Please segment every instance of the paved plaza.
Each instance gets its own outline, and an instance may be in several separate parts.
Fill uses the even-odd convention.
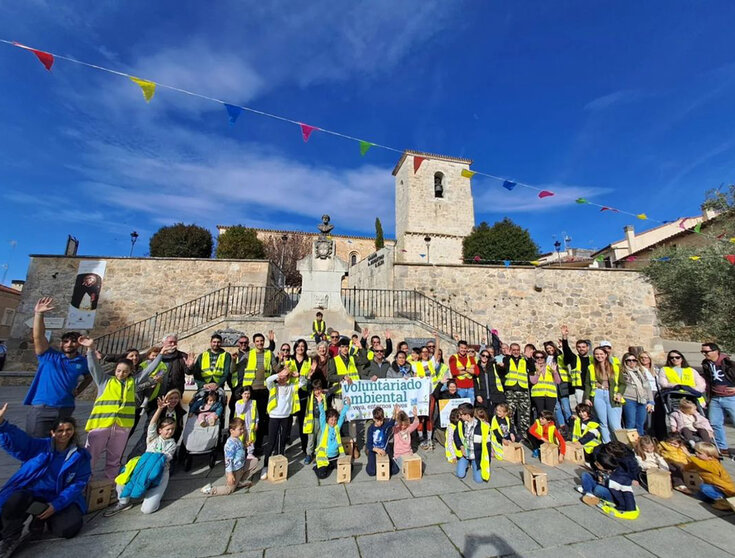
[[[266,558],[296,556],[300,558],[396,556],[481,558],[495,556],[552,557],[659,557],[705,556],[709,558],[735,555],[735,514],[719,512],[693,498],[676,493],[669,499],[657,498],[637,489],[640,519],[627,521],[610,518],[582,503],[575,488],[578,466],[564,464],[556,468],[542,467],[549,475],[549,496],[537,497],[528,492],[521,481],[521,466],[494,461],[490,484],[457,479],[439,447],[432,452],[420,452],[425,462],[425,477],[419,481],[404,481],[399,476],[383,483],[366,475],[364,454],[354,465],[352,483],[337,485],[335,474],[320,483],[311,468],[303,465],[297,443],[286,451],[290,461],[288,482],[277,484],[256,480],[253,487],[226,497],[205,497],[199,489],[207,483],[224,483],[224,469],[221,461],[210,471],[205,457],[196,458],[189,474],[179,468],[171,478],[161,509],[152,515],[141,515],[139,506],[111,518],[103,518],[100,511],[89,514],[81,534],[69,541],[48,539],[26,544],[17,556],[26,558],[36,556],[109,558],[147,556]],[[11,403],[6,418],[23,427],[25,411],[21,404],[25,387],[2,387],[3,399]],[[0,479],[4,483],[18,467],[5,452],[0,457]],[[91,408],[91,402],[80,402],[75,415],[82,426]],[[735,463],[727,459],[724,465],[734,475]],[[735,443],[735,430],[729,430]]]

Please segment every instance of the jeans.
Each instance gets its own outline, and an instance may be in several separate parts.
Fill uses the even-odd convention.
[[[473,402],[475,401],[475,397],[474,388],[457,388],[457,392],[461,398],[466,398],[471,399],[469,400]]]
[[[705,483],[701,483],[697,496],[706,502],[710,502],[724,498],[726,498],[724,494],[720,489],[713,485]]]
[[[466,477],[467,471],[471,464],[473,476],[473,480],[477,483],[482,483],[483,480],[478,459],[469,460],[465,457],[460,457],[457,462],[456,469],[456,473],[457,477],[462,478]]]
[[[606,487],[598,483],[593,475],[587,472],[583,472],[581,476],[581,483],[585,493],[590,493],[597,497],[607,501],[612,501],[612,496],[610,490]]]
[[[720,450],[729,449],[724,426],[725,422],[725,412],[734,423],[735,421],[735,395],[728,397],[712,397],[709,406],[709,410],[708,417],[712,426],[715,436],[716,445]]]
[[[621,429],[622,407],[613,407],[610,402],[609,390],[597,389],[595,393],[593,404],[595,413],[600,423],[602,442],[608,444],[611,440],[611,431],[617,430]]]
[[[555,414],[556,422],[558,427],[565,425],[572,415],[572,412],[569,397],[562,397],[558,399],[555,409]]]
[[[645,428],[647,416],[646,403],[639,403],[631,400],[627,400],[623,406],[623,413],[625,421],[625,425],[627,429],[636,429],[639,435],[642,436],[645,434]]]

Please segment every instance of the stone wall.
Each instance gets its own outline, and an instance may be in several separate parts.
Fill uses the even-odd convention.
[[[0,285],[0,341],[8,339],[21,297],[21,291]]]
[[[660,335],[656,312],[653,288],[640,273],[622,270],[532,268],[504,268],[491,266],[396,264],[394,268],[394,289],[415,289],[499,331],[503,341],[539,344],[545,340],[560,338],[560,325],[569,325],[571,338],[590,338],[595,344],[603,339],[611,340],[616,354],[620,354],[630,345],[640,345],[655,351],[660,350]]]
[[[349,267],[348,287],[379,289],[393,289],[393,267],[394,249],[386,247],[369,255],[364,259],[353,266]]]

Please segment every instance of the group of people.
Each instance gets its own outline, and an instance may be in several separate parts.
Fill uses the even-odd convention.
[[[118,502],[104,513],[109,517],[132,507],[133,500],[142,499],[141,512],[156,512],[165,491],[186,416],[193,414],[203,427],[226,422],[229,435],[224,445],[225,484],[204,486],[203,493],[223,496],[250,485],[263,457],[260,479],[267,479],[269,457],[285,453],[296,420],[303,462],[321,479],[327,478],[348,446],[354,459],[367,452],[366,473],[375,476],[378,456],[389,456],[391,474],[398,474],[401,461],[419,448],[433,450],[439,401],[458,398],[444,433],[445,455],[462,478],[471,470],[475,482],[489,482],[491,458],[500,459],[510,443],[525,443],[537,456],[542,442],[556,444],[563,460],[566,440],[581,443],[591,468],[579,488],[588,503],[600,498],[600,507],[623,518],[636,514],[630,485],[643,479],[639,469],[650,463],[671,468],[675,485],[684,492],[680,472],[695,466],[705,481],[699,495],[719,505],[735,491],[718,459],[730,455],[724,429],[724,414],[735,420],[735,364],[713,343],[703,344],[703,375],[691,368],[678,350],[669,352],[664,366],[657,370],[647,352],[630,350],[618,360],[610,343],[602,340],[593,350],[589,340],[577,340],[573,351],[564,326],[559,342],[547,341],[542,346],[494,343],[474,347],[458,338],[456,351],[445,359],[436,336],[418,348],[403,342],[394,346],[389,332],[370,336],[368,329],[348,337],[326,327],[321,315],[312,323],[314,351],[304,339],[276,346],[274,333],[260,334],[239,337],[236,351],[226,352],[219,334],[212,335],[209,347],[199,355],[179,351],[177,335],[169,334],[143,358],[132,348],[106,373],[92,339],[72,332],[63,334],[59,350],[51,348],[45,336],[43,314],[53,309],[53,300],[45,297],[36,303],[33,336],[39,367],[24,402],[29,407],[25,431],[3,420],[7,405],[0,410],[0,445],[23,464],[0,491],[0,557],[10,555],[23,538],[23,524],[31,517],[30,530],[48,528],[58,536],[71,537],[80,531],[85,511],[84,488],[104,455],[104,477],[117,485]],[[432,388],[428,413],[375,407],[371,421],[346,420],[351,400],[342,394],[342,387],[357,380],[429,378]],[[671,435],[658,444],[649,435],[656,390],[674,389],[687,395],[667,418]],[[86,427],[86,443],[81,446],[74,417],[75,397],[94,381],[98,393]],[[638,457],[614,438],[623,425],[639,432]],[[206,396],[185,411],[182,401],[187,379],[191,379]],[[127,456],[123,454],[145,412],[143,431]],[[226,410],[215,395],[226,388],[231,392]],[[349,435],[352,444],[343,443],[342,435]]]

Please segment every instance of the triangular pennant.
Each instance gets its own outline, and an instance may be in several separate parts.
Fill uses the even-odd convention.
[[[595,261],[599,262],[603,262],[604,260],[604,256],[601,255],[596,258],[595,257]]]
[[[667,262],[671,260],[671,258],[669,257],[662,257],[660,258],[659,258],[655,261]]]
[[[155,93],[156,85],[154,82],[149,81],[130,76],[130,80],[137,84],[141,89],[146,102],[150,102],[153,97]]]
[[[505,180],[502,185],[505,188],[510,191],[511,191],[515,188],[516,184],[517,183],[509,180]]]
[[[371,143],[366,141],[361,141],[359,142],[360,148],[360,152],[361,156],[364,156],[367,152],[374,144]]]
[[[702,224],[701,223],[697,223],[694,228],[693,231],[696,233],[700,233]]]
[[[587,199],[583,198],[578,198],[574,201],[579,204],[588,204],[589,202]]]
[[[679,224],[679,228],[684,229],[685,229],[685,222],[686,222],[688,218],[683,218]]]
[[[730,240],[730,242],[735,244],[735,237],[731,237]]]
[[[727,233],[724,232],[722,233],[716,237],[716,238],[720,240],[724,238],[725,237]]]
[[[555,195],[554,192],[548,191],[549,190],[544,190],[540,192],[539,191],[538,197],[542,199],[548,197],[554,196]]]
[[[503,261],[505,268],[510,267],[511,263],[511,261],[509,260],[504,260],[504,263]]]
[[[536,266],[540,265],[540,261],[536,260],[528,262],[532,265],[535,266]]]
[[[307,143],[310,137],[313,132],[319,128],[302,123],[299,123],[301,129],[303,141]]]
[[[699,256],[690,256],[689,259],[693,261],[697,261],[701,259],[701,257]]]
[[[424,253],[418,255],[423,258],[427,255],[426,254],[422,254]]]
[[[54,63],[54,56],[50,53],[32,48],[17,42],[13,42],[13,45],[23,49],[28,50],[33,53],[44,66],[49,72]]]
[[[637,257],[635,256],[629,256],[624,260],[627,261],[632,262],[637,260]]]
[[[476,173],[477,172],[466,169],[462,169],[461,174],[461,176],[468,178],[472,178]]]
[[[646,214],[645,213],[641,213],[641,214],[636,215],[637,218],[641,220],[647,220],[648,218]]]
[[[613,211],[613,208],[607,206],[603,206],[600,210],[601,212],[608,211]]]
[[[416,156],[414,156],[413,159],[414,174],[416,173],[425,159],[424,157]]]
[[[481,259],[479,255],[475,255],[473,259],[474,263],[475,261],[476,263],[481,261]]]
[[[243,109],[237,106],[225,103],[224,105],[228,114],[230,124],[233,126],[240,115],[242,113]]]
[[[733,254],[728,254],[730,255],[725,255],[724,257],[730,264],[735,265],[735,255]]]

